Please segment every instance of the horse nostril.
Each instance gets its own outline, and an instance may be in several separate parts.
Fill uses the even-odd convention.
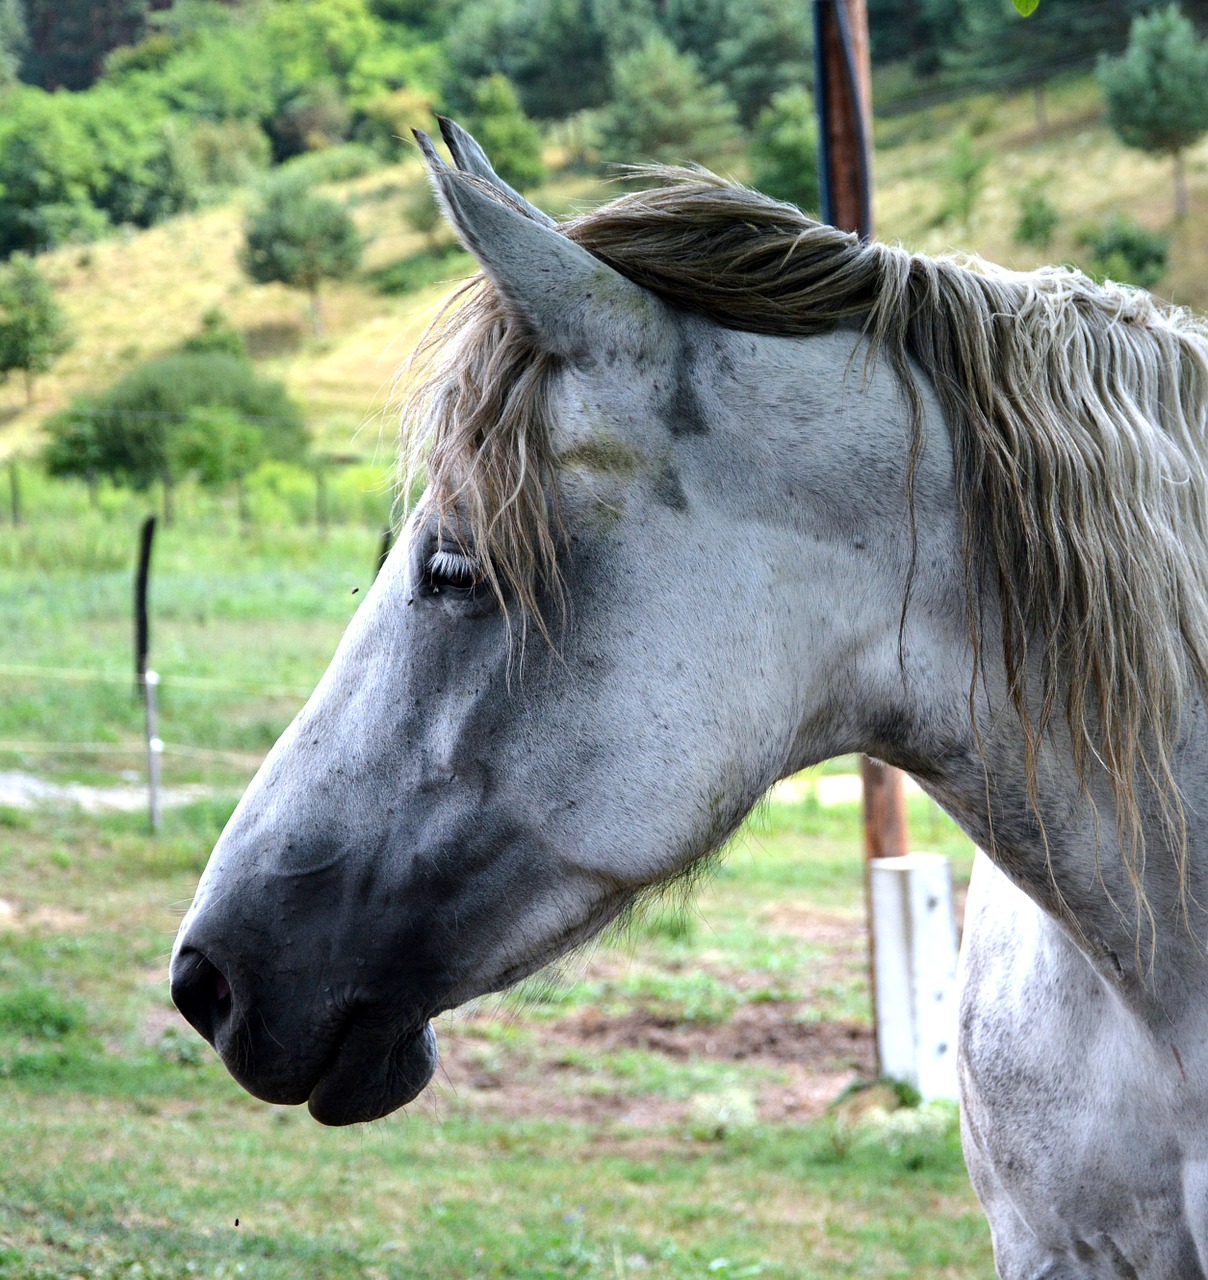
[[[186,947],[173,961],[171,972],[171,991],[172,999],[183,1016],[207,1041],[214,1045],[218,1033],[230,1014],[232,1004],[230,984],[225,975],[201,953]]]

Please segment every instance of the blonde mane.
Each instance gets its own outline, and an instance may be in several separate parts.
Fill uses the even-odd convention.
[[[981,262],[929,257],[857,238],[811,220],[796,209],[698,171],[659,170],[660,187],[624,196],[562,225],[559,230],[624,275],[669,302],[736,330],[804,336],[856,319],[900,379],[914,425],[910,477],[921,444],[923,404],[912,368],[922,368],[940,400],[950,432],[962,512],[970,626],[977,645],[981,581],[996,591],[1009,689],[1026,735],[1028,788],[1035,804],[1040,745],[1056,714],[1065,717],[1080,777],[1093,759],[1103,764],[1114,788],[1124,860],[1143,905],[1142,795],[1155,797],[1185,884],[1186,839],[1172,765],[1182,706],[1208,678],[1208,330],[1184,311],[1161,308],[1145,293],[1058,268],[1016,274]],[[480,278],[469,283],[423,346],[433,365],[408,407],[407,418],[421,426],[404,445],[412,474],[426,467],[431,501],[442,520],[462,531],[493,587],[543,628],[537,599],[557,582],[558,494],[545,392],[556,364],[510,316],[496,292]]]

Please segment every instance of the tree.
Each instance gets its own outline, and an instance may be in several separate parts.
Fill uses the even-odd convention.
[[[744,126],[753,126],[759,114],[777,92],[812,83],[812,35],[809,23],[804,21],[799,0],[668,0],[660,20],[665,32],[679,50],[695,57],[706,79],[720,83],[737,107]]]
[[[542,146],[540,129],[524,114],[515,86],[499,72],[476,83],[472,95],[472,109],[466,123],[491,160],[498,173],[508,182],[520,190],[530,188],[543,180],[545,171],[541,156]]]
[[[21,86],[6,92],[0,130],[0,258],[16,252],[38,252],[69,239],[99,233],[107,221],[92,205],[90,193],[98,179],[99,168],[93,143],[70,110],[68,95],[52,95],[38,89]]]
[[[144,33],[148,9],[167,7],[166,0],[75,0],[27,0],[25,5],[29,44],[22,70],[25,79],[49,89],[62,87],[75,90],[87,88],[100,75],[107,53],[120,46],[136,43]]]
[[[679,53],[667,37],[655,33],[639,48],[617,60],[613,68],[614,99],[602,116],[602,154],[609,160],[679,163],[711,160],[735,143],[739,135],[737,110],[719,85],[707,83],[693,57]]]
[[[28,38],[21,0],[0,0],[0,87],[13,83],[17,79],[23,55],[27,47]]]
[[[22,255],[13,258],[0,282],[0,380],[16,369],[24,373],[27,404],[32,405],[35,376],[48,370],[56,358],[71,347],[74,340],[50,286],[31,259]]]
[[[449,71],[443,96],[453,110],[463,113],[471,109],[473,85],[496,72],[505,75],[516,87],[526,113],[538,119],[560,119],[582,109],[600,106],[607,100],[609,88],[608,46],[593,0],[473,0],[459,14],[448,37]]]
[[[1079,245],[1089,250],[1090,256],[1084,267],[1091,276],[1101,281],[1106,279],[1150,289],[1166,272],[1170,245],[1170,237],[1146,228],[1117,212],[1112,214],[1103,225],[1084,228],[1077,237]]]
[[[1175,4],[1133,21],[1127,51],[1119,58],[1101,60],[1096,75],[1107,104],[1109,124],[1126,145],[1153,153],[1169,155],[1173,161],[1177,219],[1186,216],[1188,201],[1183,152],[1208,131],[1208,44],[1198,39],[1193,28]]]
[[[324,332],[319,286],[324,279],[347,277],[360,263],[362,244],[356,227],[345,208],[330,198],[318,196],[296,181],[280,180],[270,187],[260,207],[251,214],[246,224],[241,263],[248,275],[258,283],[280,282],[291,287],[303,289],[309,294],[313,327],[316,334]]]
[[[819,205],[818,142],[815,106],[812,94],[803,89],[788,89],[777,94],[759,116],[750,149],[753,184],[768,195],[795,204],[804,210],[817,210]]]
[[[1082,0],[1047,0],[1042,9],[1026,18],[1007,0],[959,0],[951,23],[934,25],[935,37],[943,43],[939,56],[941,63],[972,87],[1000,88],[1014,86],[1031,89],[1034,98],[1037,128],[1047,127],[1045,83],[1057,72],[1082,64],[1090,66],[1100,51],[1122,47],[1131,18],[1144,0],[1101,0],[1091,5]],[[936,0],[925,0],[928,6],[936,5]]]

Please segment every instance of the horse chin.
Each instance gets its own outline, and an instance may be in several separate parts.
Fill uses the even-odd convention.
[[[379,1119],[412,1101],[430,1082],[439,1060],[434,1029],[429,1024],[384,1046],[376,1033],[353,1030],[344,1040],[331,1063],[311,1092],[307,1101],[310,1113],[316,1121],[329,1126],[342,1126]]]

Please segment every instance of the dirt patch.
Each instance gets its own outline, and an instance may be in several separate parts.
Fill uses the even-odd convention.
[[[0,930],[28,930],[69,931],[83,927],[87,922],[87,917],[81,912],[49,905],[31,908],[23,908],[19,904],[0,898]]]
[[[687,1125],[699,1106],[700,1095],[649,1090],[640,1092],[618,1075],[609,1059],[628,1050],[661,1056],[679,1066],[695,1061],[746,1065],[753,1068],[742,1089],[750,1094],[758,1117],[767,1123],[816,1119],[845,1087],[873,1071],[872,1031],[856,1023],[801,1021],[802,1006],[794,1001],[742,1005],[727,1021],[705,1025],[680,1022],[639,1009],[611,1016],[591,1007],[532,1028],[532,1035],[505,1045],[482,1039],[486,1017],[455,1026],[442,1036],[442,1068],[436,1088],[436,1108],[490,1112],[495,1117],[567,1119],[626,1127],[663,1128]]]
[[[821,910],[803,902],[778,902],[764,909],[760,915],[770,931],[789,936],[822,946],[843,946],[866,945],[867,931],[862,913]]]
[[[557,1037],[573,1045],[594,1047],[605,1053],[633,1049],[664,1054],[674,1059],[703,1058],[715,1061],[758,1062],[767,1065],[789,1064],[833,1068],[834,1064],[858,1066],[865,1042],[871,1048],[871,1033],[854,1023],[800,1021],[800,1006],[786,1002],[768,1002],[740,1006],[729,1020],[713,1024],[687,1024],[639,1010],[610,1018],[590,1007],[556,1023]]]

